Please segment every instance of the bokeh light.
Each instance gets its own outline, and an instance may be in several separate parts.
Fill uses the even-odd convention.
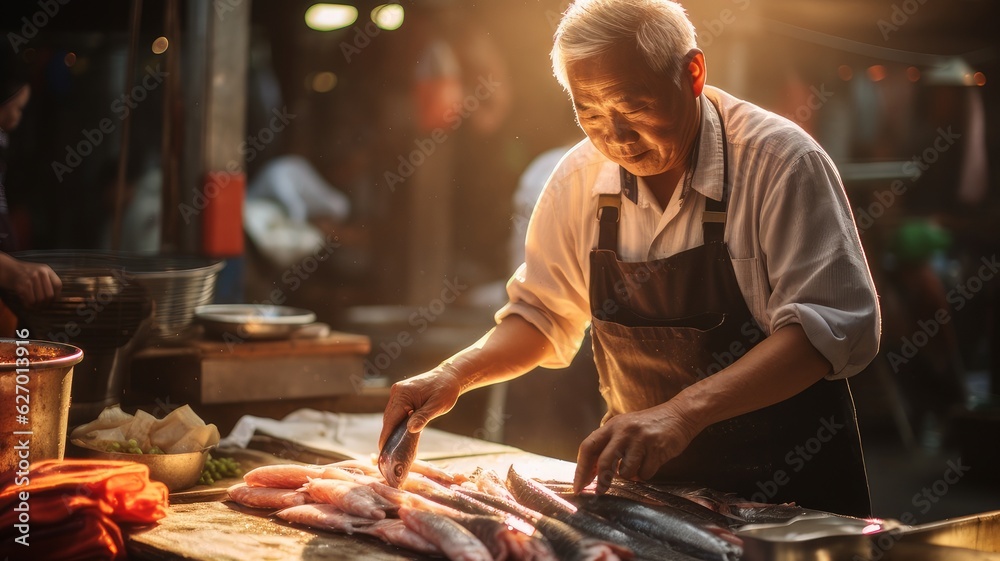
[[[343,28],[351,25],[357,21],[358,11],[356,7],[347,5],[335,4],[316,4],[307,9],[305,16],[305,22],[310,28],[320,31],[329,31]]]
[[[169,43],[167,37],[160,36],[153,41],[152,46],[152,52],[158,55],[164,53],[168,49]]]
[[[380,28],[384,30],[396,30],[402,25],[404,18],[404,7],[398,4],[387,4],[378,6],[371,11],[371,20]]]

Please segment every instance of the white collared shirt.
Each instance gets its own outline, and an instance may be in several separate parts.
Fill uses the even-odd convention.
[[[623,197],[619,230],[619,260],[631,262],[661,259],[703,244],[702,215],[707,197],[722,198],[723,161],[720,113],[725,123],[731,186],[725,235],[737,279],[749,309],[766,336],[787,324],[800,323],[810,341],[834,366],[830,379],[851,376],[861,371],[877,355],[881,320],[876,293],[843,185],[832,161],[816,142],[791,121],[713,88],[705,88],[698,162],[688,190],[683,192],[683,179],[664,210],[640,177],[637,205]],[[524,262],[507,283],[509,302],[495,314],[498,322],[512,313],[524,317],[551,340],[553,351],[541,366],[555,368],[567,366],[578,349],[591,317],[589,301],[590,252],[598,242],[597,202],[599,193],[620,193],[619,166],[606,158],[586,139],[564,157],[548,181],[529,222]]]

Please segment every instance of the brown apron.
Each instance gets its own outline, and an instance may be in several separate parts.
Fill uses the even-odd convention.
[[[618,414],[641,410],[666,402],[687,386],[726,367],[765,337],[744,301],[724,239],[726,200],[707,199],[703,224],[705,244],[664,259],[645,262],[622,262],[616,257],[621,195],[635,192],[635,177],[621,168],[622,194],[601,196],[598,249],[591,251],[590,292],[594,357],[608,410],[603,422]],[[846,515],[870,517],[871,505],[853,401],[846,380],[822,380],[795,396],[777,404],[712,425],[699,434],[680,456],[668,462],[655,478],[664,481],[691,481],[757,501],[771,503],[794,502],[801,506]],[[727,143],[723,129],[724,188],[729,186]]]

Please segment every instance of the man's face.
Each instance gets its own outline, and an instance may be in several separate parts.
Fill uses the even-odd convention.
[[[22,116],[22,112],[30,97],[30,86],[25,85],[11,98],[7,102],[0,105],[0,129],[7,131],[12,131],[19,125]]]
[[[685,167],[691,145],[697,135],[699,115],[697,101],[690,79],[682,79],[681,89],[668,78],[653,73],[632,49],[618,48],[599,56],[570,63],[567,68],[569,84],[579,124],[596,147],[608,158],[638,176],[650,176]]]

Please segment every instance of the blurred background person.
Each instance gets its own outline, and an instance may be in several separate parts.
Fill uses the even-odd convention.
[[[5,305],[12,295],[28,306],[34,306],[55,298],[61,289],[61,280],[47,265],[31,263],[14,259],[9,252],[19,249],[15,232],[9,211],[6,194],[7,149],[9,145],[9,133],[18,127],[25,107],[30,99],[31,91],[26,71],[18,59],[5,47],[0,60],[0,288]],[[0,306],[0,336],[11,337],[16,326],[16,318],[6,306]]]

